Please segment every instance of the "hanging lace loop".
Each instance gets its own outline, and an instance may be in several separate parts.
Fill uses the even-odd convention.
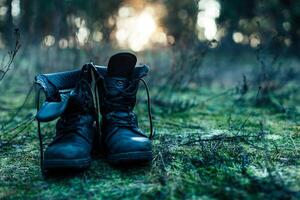
[[[149,139],[153,139],[155,135],[155,131],[153,126],[152,115],[151,106],[151,102],[149,88],[145,80],[141,78],[140,77],[140,82],[141,80],[144,85],[146,90],[147,96],[147,101],[148,115],[150,127],[150,132]]]

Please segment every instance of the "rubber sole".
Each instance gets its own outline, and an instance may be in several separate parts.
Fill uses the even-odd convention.
[[[141,151],[139,152],[132,152],[113,154],[107,155],[107,161],[112,164],[116,165],[125,164],[135,164],[133,163],[140,164],[144,164],[148,163],[152,161],[152,151]]]
[[[71,169],[82,169],[87,168],[90,166],[91,162],[91,158],[84,158],[82,159],[47,159],[43,161],[43,167],[45,170],[54,169],[70,168]]]

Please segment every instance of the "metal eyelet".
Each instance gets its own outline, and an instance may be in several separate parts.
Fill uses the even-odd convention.
[[[124,84],[123,81],[119,80],[118,79],[117,83],[120,87],[121,86]]]

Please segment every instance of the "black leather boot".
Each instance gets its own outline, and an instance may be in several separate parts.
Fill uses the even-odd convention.
[[[149,69],[146,65],[135,68],[136,58],[133,54],[127,53],[121,53],[112,56],[109,62],[107,73],[101,75],[99,86],[101,92],[100,96],[102,120],[101,129],[101,137],[107,159],[111,164],[116,164],[146,163],[152,160],[152,147],[150,139],[138,128],[137,116],[133,111],[136,101],[136,97],[140,80],[143,77],[147,75]],[[118,66],[123,69],[118,70]],[[149,113],[150,119],[151,121],[151,113]],[[152,130],[152,121],[151,123],[151,132]]]
[[[80,169],[86,168],[90,165],[91,159],[91,154],[93,143],[96,138],[96,129],[97,119],[91,87],[91,75],[92,65],[88,64],[88,65],[83,66],[79,80],[74,90],[70,94],[66,108],[58,121],[56,125],[56,135],[53,141],[49,145],[44,154],[43,168],[46,170],[51,169],[63,168]]]

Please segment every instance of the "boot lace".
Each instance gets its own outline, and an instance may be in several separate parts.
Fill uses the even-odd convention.
[[[149,87],[144,79],[140,78],[141,79],[134,80],[130,82],[126,89],[118,89],[118,95],[110,96],[109,98],[105,98],[103,99],[105,106],[109,108],[113,108],[113,111],[107,113],[105,116],[106,119],[111,119],[111,121],[115,124],[119,126],[132,127],[136,127],[137,121],[136,116],[132,111],[132,107],[134,106],[136,99],[136,94],[138,87],[135,87],[137,83],[137,82],[141,81],[143,84],[145,88],[147,96],[147,109],[150,128],[150,130],[149,139],[153,139],[155,132],[153,125],[151,107],[151,100],[149,91]],[[107,92],[108,89],[104,87],[104,88]]]

